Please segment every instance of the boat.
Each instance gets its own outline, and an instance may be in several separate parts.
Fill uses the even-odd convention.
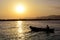
[[[49,27],[45,28],[39,28],[31,26],[30,27],[31,31],[36,32],[43,31],[49,33],[54,33],[54,29],[52,28],[47,28]]]

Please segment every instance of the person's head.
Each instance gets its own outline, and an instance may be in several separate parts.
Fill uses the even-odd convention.
[[[47,26],[48,26],[48,25],[47,24]]]

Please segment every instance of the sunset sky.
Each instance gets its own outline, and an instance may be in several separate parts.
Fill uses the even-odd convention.
[[[60,15],[60,0],[0,0],[0,19],[4,19],[11,18],[9,19],[16,18],[24,18],[37,17],[45,16],[50,15]]]

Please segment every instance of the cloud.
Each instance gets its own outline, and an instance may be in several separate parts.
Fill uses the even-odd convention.
[[[60,7],[55,7],[53,8],[60,9]]]
[[[52,6],[51,8],[56,10],[60,10],[60,6]]]

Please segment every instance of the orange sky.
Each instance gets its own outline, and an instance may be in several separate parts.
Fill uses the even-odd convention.
[[[60,15],[60,0],[24,0],[26,1],[22,0],[18,1],[20,0],[0,0],[0,20],[2,17],[2,19],[6,18],[4,19],[11,18],[23,18],[36,17],[40,17],[38,16],[42,17],[41,16],[54,15]],[[19,14],[20,13],[16,13],[15,9],[16,10],[15,8],[18,4],[22,4],[23,5],[25,9],[24,12]]]

